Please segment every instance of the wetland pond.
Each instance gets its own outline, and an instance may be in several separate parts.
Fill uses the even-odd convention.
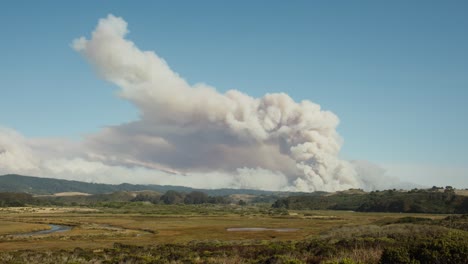
[[[72,226],[59,225],[49,224],[50,228],[51,229],[37,231],[33,232],[23,233],[17,234],[14,236],[30,236],[43,235],[55,233],[64,232],[70,231],[72,228]]]
[[[250,227],[247,227],[243,228],[227,228],[226,230],[229,232],[255,232],[266,231],[285,232],[294,232],[299,230],[299,228],[268,228]]]

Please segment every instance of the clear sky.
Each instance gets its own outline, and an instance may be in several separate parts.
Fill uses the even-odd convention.
[[[402,177],[424,184],[424,173],[443,173],[453,168],[458,174],[456,182],[467,187],[468,177],[468,1],[99,1],[1,1],[0,9],[0,126],[12,128],[29,137],[63,137],[77,140],[106,126],[119,124],[136,119],[139,113],[133,105],[115,95],[116,87],[98,78],[86,62],[70,47],[73,39],[88,34],[95,27],[97,20],[110,14],[122,17],[129,23],[129,38],[144,50],[153,50],[190,83],[204,82],[221,90],[236,89],[256,97],[273,92],[285,92],[297,101],[308,99],[335,113],[341,120],[338,130],[345,142],[340,156],[346,159],[368,160],[402,173]],[[442,176],[440,180],[433,179],[430,183],[443,184]]]

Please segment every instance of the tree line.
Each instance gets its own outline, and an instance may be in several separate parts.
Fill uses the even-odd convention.
[[[60,206],[67,205],[88,205],[90,206],[98,204],[101,202],[119,202],[123,203],[130,202],[149,202],[153,204],[227,204],[233,201],[227,196],[210,196],[203,192],[199,191],[194,191],[186,193],[170,190],[162,194],[154,191],[132,192],[127,192],[123,191],[106,194],[99,194],[87,196],[67,196],[63,197],[49,196],[42,196],[36,197],[27,193],[0,192],[0,207],[21,207],[31,205],[43,206],[56,205]]]
[[[231,202],[229,198],[224,196],[209,196],[205,193],[200,191],[194,191],[187,193],[170,190],[165,193],[161,195],[157,193],[141,193],[136,195],[131,201],[135,202],[139,201],[143,201],[150,202],[154,204],[208,204],[206,203],[215,204],[226,204]]]
[[[415,189],[408,191],[384,190],[386,191],[375,191],[368,193],[339,193],[331,195],[310,195],[290,196],[285,198],[279,199],[273,203],[272,207],[299,210],[348,210],[366,212],[393,212],[416,213],[454,213],[463,214],[468,213],[468,197],[456,194],[454,189],[450,186],[444,188],[434,187],[430,189]]]

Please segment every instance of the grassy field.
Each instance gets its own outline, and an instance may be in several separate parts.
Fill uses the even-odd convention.
[[[319,237],[324,234],[338,228],[371,225],[400,218],[403,214],[379,213],[362,213],[338,211],[273,211],[265,207],[214,206],[156,205],[143,205],[121,208],[104,208],[97,210],[90,210],[86,208],[24,208],[4,210],[0,211],[0,250],[49,249],[72,249],[77,247],[91,249],[99,249],[112,247],[115,242],[133,245],[148,245],[174,243],[182,243],[210,241],[252,243],[260,243],[268,241],[297,241]],[[48,228],[47,224],[56,224],[73,226],[73,230],[66,232],[24,237],[15,235],[24,232],[29,232]],[[289,232],[263,231],[254,232],[248,231],[229,232],[225,229],[236,227],[289,228],[297,228],[297,231]],[[443,219],[445,215],[414,215],[407,214],[403,216],[414,216],[435,219]]]
[[[27,223],[12,221],[5,221],[1,220],[0,223],[0,236],[11,234],[16,234],[30,232],[37,231],[49,228],[48,225],[31,223]]]
[[[76,207],[14,207],[0,209],[0,263],[121,263],[223,263],[230,264],[253,263],[326,263],[382,263],[468,263],[468,215],[373,213],[342,211],[296,210],[276,209],[267,204],[258,204],[250,206],[201,204],[197,205],[163,205],[144,202],[118,203],[111,202],[100,208]],[[36,235],[19,235],[49,228],[51,224],[73,227],[68,231]],[[298,229],[290,232],[266,231],[227,231],[228,228],[289,228]]]

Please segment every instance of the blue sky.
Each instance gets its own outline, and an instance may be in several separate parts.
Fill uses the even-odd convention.
[[[292,2],[280,1],[196,1],[93,1],[71,2],[47,1],[10,1],[0,3],[0,30],[2,37],[0,44],[0,126],[10,127],[29,137],[63,137],[77,140],[106,126],[130,121],[139,117],[136,108],[115,95],[116,87],[98,78],[86,61],[69,47],[74,38],[89,34],[99,19],[110,13],[124,18],[129,24],[131,40],[144,50],[153,50],[168,62],[172,68],[191,83],[205,82],[222,91],[234,88],[256,97],[270,92],[285,92],[298,101],[308,99],[337,114],[341,121],[338,131],[345,140],[341,155],[347,159],[361,159],[383,164],[427,164],[445,166],[467,167],[468,131],[468,1],[296,1]],[[458,180],[466,180],[468,176],[464,170]]]

